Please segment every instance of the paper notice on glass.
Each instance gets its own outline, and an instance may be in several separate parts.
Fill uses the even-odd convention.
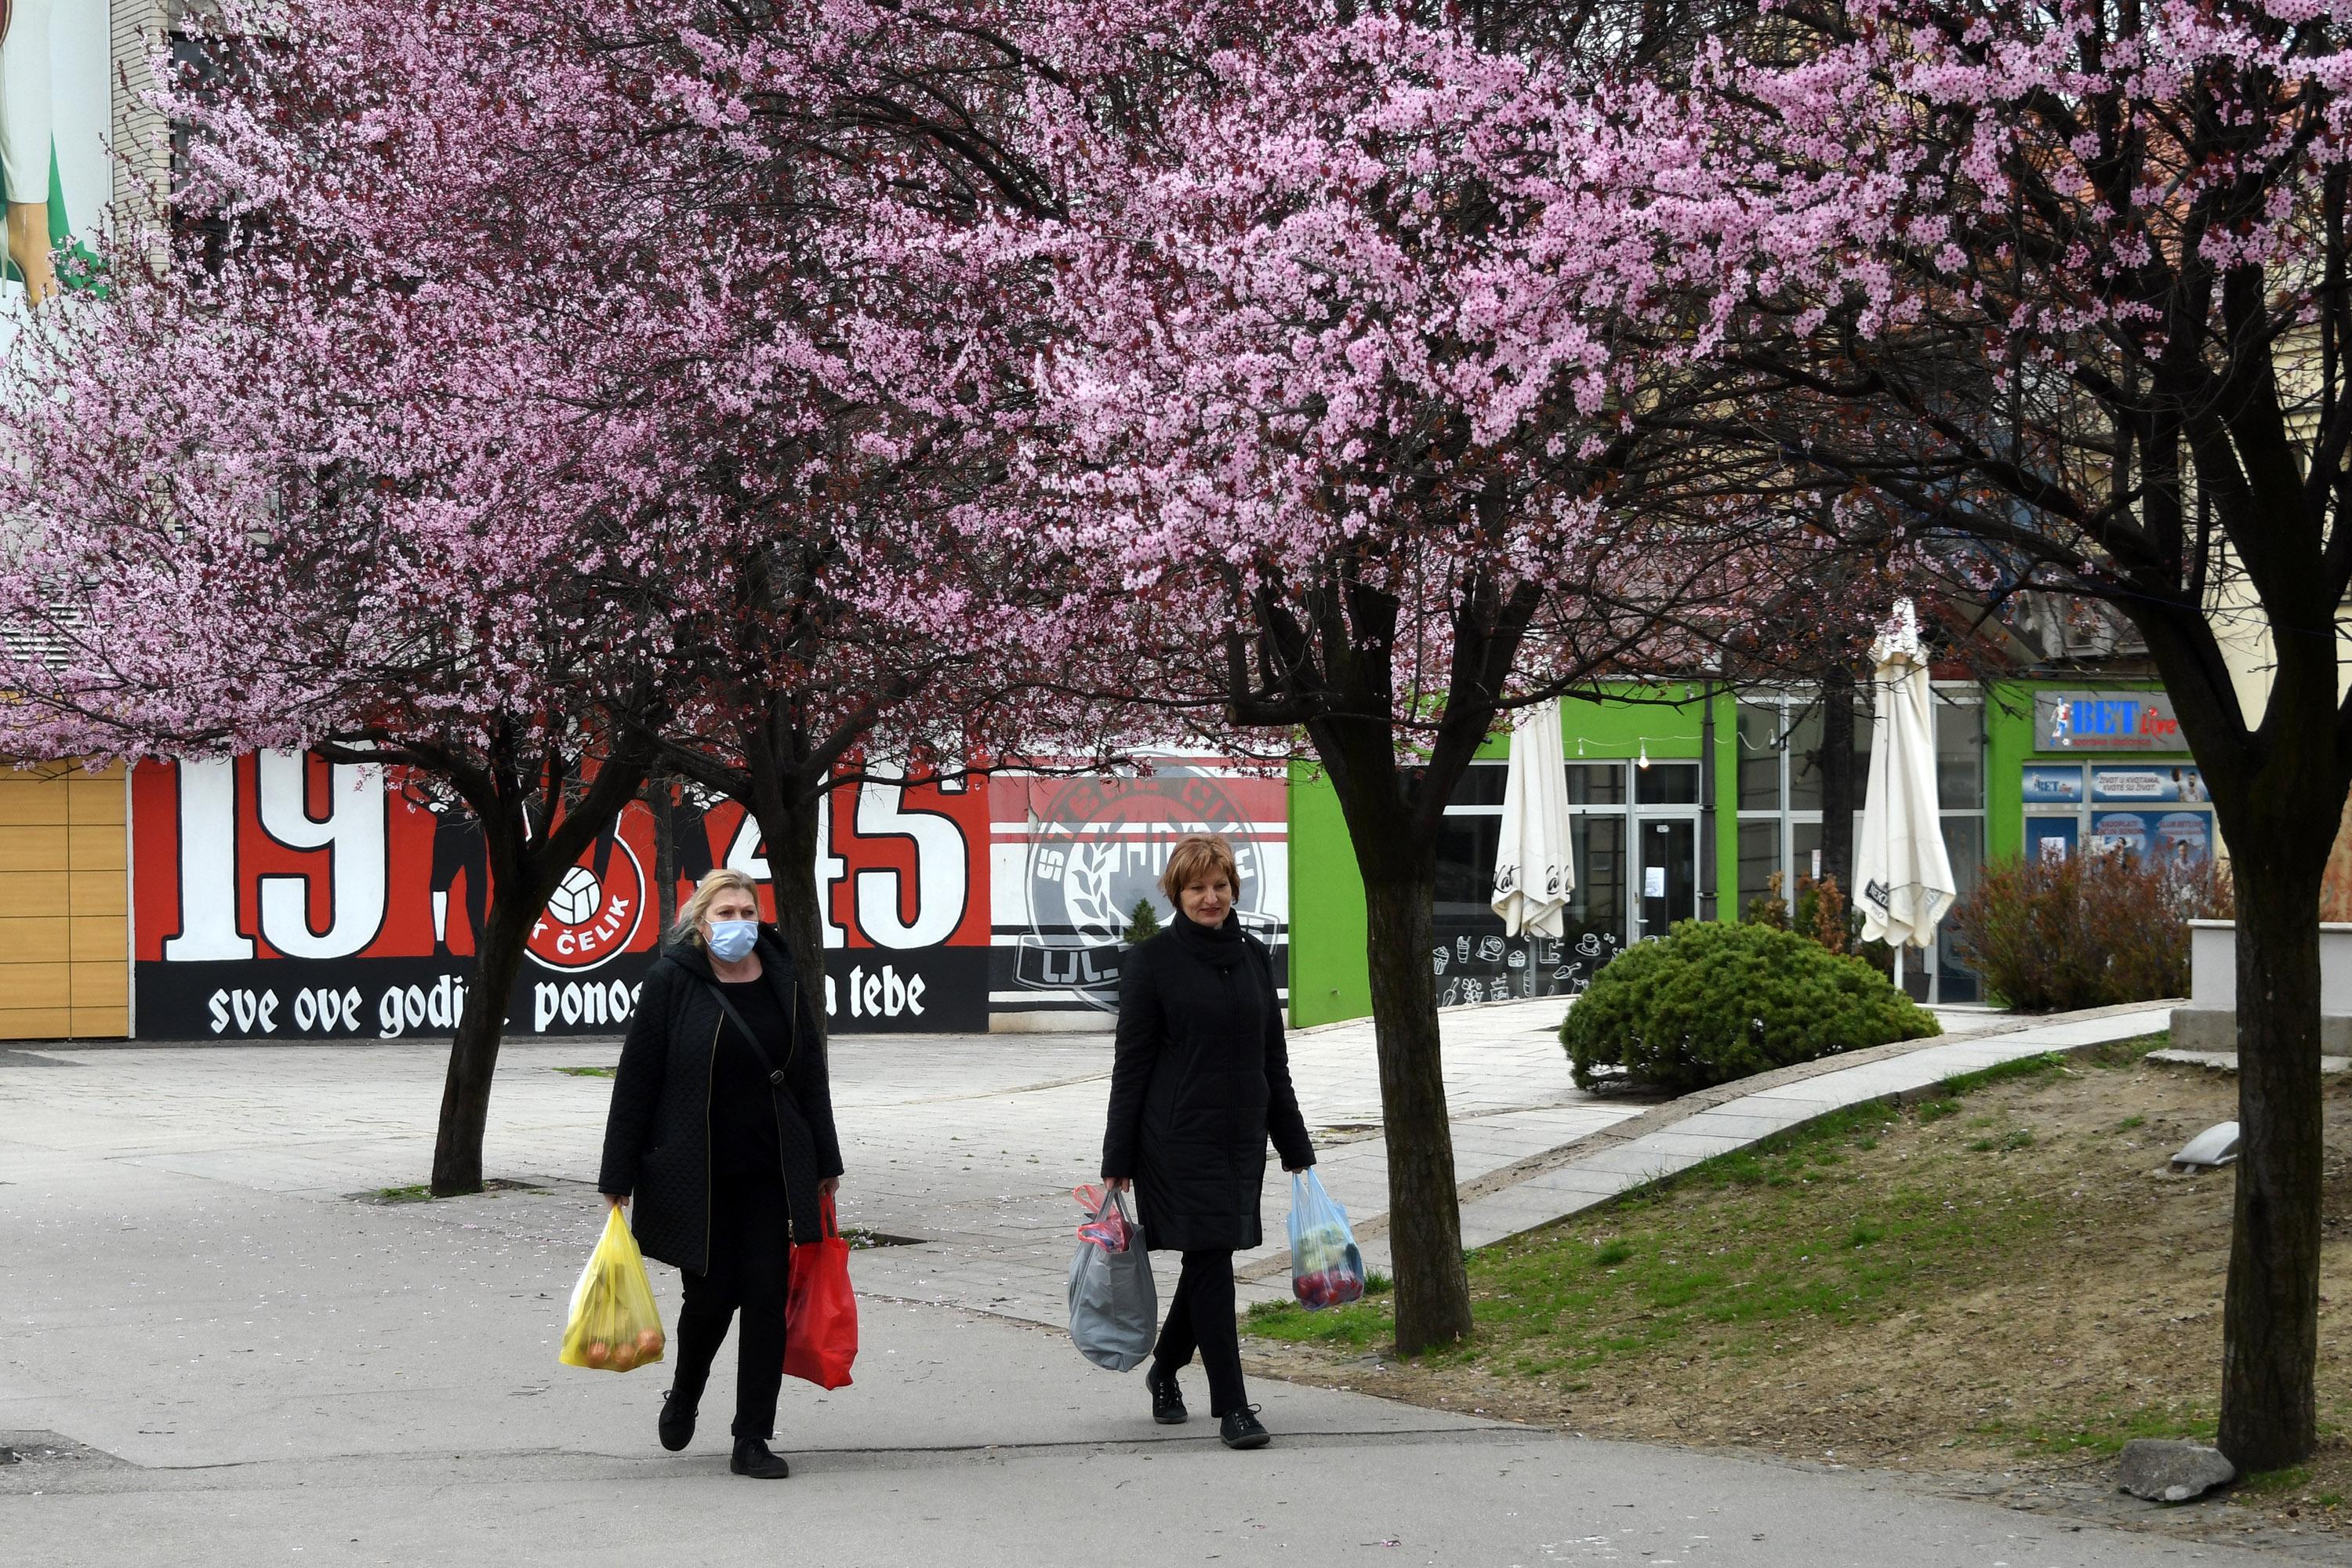
[[[1648,898],[1664,898],[1666,894],[1665,867],[1661,866],[1644,867],[1643,879],[1643,897]]]

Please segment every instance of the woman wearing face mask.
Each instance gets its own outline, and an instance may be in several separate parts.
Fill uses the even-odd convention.
[[[634,1234],[645,1253],[680,1268],[684,1298],[670,1351],[675,1374],[657,1423],[663,1447],[680,1451],[691,1441],[705,1383],[731,1319],[740,1310],[732,1473],[761,1479],[786,1478],[789,1463],[770,1450],[784,1355],[788,1265],[793,1240],[819,1235],[819,1195],[835,1192],[843,1166],[834,1124],[824,1056],[809,991],[776,932],[760,922],[755,884],[745,873],[727,868],[706,875],[678,917],[676,941],[648,973],[619,1060],[598,1186],[614,1208],[635,1199]]]
[[[1147,1246],[1181,1253],[1181,1271],[1147,1375],[1155,1421],[1173,1425],[1188,1419],[1176,1374],[1200,1354],[1223,1443],[1239,1449],[1263,1447],[1271,1438],[1246,1400],[1238,1343],[1233,1254],[1263,1243],[1259,1202],[1269,1136],[1291,1173],[1311,1167],[1315,1157],[1290,1078],[1270,953],[1231,916],[1239,879],[1234,853],[1223,837],[1194,835],[1174,847],[1160,883],[1176,914],[1170,928],[1130,951],[1122,961],[1120,1004],[1101,1174],[1112,1188],[1135,1188]]]

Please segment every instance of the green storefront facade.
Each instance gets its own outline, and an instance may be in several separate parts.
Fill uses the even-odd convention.
[[[1491,740],[1450,805],[1439,849],[1435,963],[1442,1005],[1577,991],[1617,952],[1684,919],[1736,920],[1780,871],[1784,897],[1819,867],[1821,708],[1810,692],[1736,691],[1696,683],[1661,683],[1564,702],[1561,713],[1578,884],[1564,940],[1509,942],[1485,903],[1499,823],[1507,740]],[[2159,689],[2148,681],[2098,682],[2079,679],[1936,682],[1938,783],[1947,846],[1964,894],[1987,864],[2097,846],[2193,859],[2215,847],[2210,807]],[[1290,1000],[1294,1025],[1303,1026],[1369,1014],[1363,892],[1335,794],[1313,765],[1295,764],[1289,780]],[[1950,1004],[1979,1001],[1979,987],[1947,935],[1911,973],[1914,994]],[[1866,710],[1857,715],[1853,803],[1864,800],[1870,728]]]

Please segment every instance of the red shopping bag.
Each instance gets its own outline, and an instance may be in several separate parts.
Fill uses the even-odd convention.
[[[858,1338],[856,1304],[848,1272],[848,1245],[839,1235],[833,1195],[821,1194],[822,1237],[793,1247],[786,1317],[786,1348],[782,1371],[829,1390],[850,1384]]]

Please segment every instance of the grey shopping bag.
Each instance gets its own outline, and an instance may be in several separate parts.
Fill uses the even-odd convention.
[[[1118,1372],[1129,1371],[1151,1354],[1157,1330],[1156,1289],[1141,1227],[1129,1220],[1123,1197],[1108,1192],[1092,1222],[1084,1228],[1068,1275],[1069,1329],[1074,1343],[1090,1363]],[[1115,1250],[1100,1237],[1124,1232],[1125,1247]]]

